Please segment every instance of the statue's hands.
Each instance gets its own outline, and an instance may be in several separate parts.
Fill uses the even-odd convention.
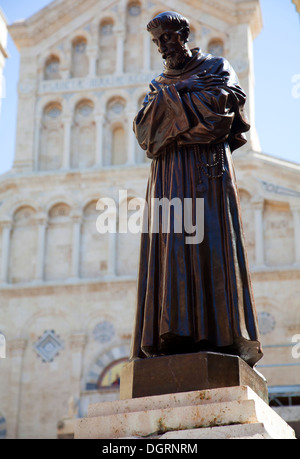
[[[191,77],[185,80],[180,81],[175,84],[175,88],[176,88],[178,92],[182,93],[189,92],[196,92],[210,89],[221,86],[224,86],[226,80],[218,75],[212,74],[207,74],[205,71],[200,74],[191,76]]]

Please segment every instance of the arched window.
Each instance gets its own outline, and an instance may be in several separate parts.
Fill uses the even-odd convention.
[[[61,168],[62,162],[63,138],[63,130],[61,120],[62,109],[61,104],[54,102],[47,105],[43,113],[40,136],[39,155],[39,159],[38,170],[57,170]]]
[[[99,49],[98,72],[99,75],[107,74],[111,74],[115,72],[116,66],[116,38],[114,34],[114,25],[112,19],[105,19],[100,23],[99,32]]]
[[[34,280],[36,272],[37,246],[37,228],[34,219],[36,212],[32,207],[27,206],[23,206],[16,211],[13,218],[13,226],[11,238],[11,245],[9,271],[9,279],[11,283],[19,283],[28,282]]]
[[[95,360],[87,376],[85,386],[86,390],[93,390],[109,388],[118,388],[119,377],[121,373],[122,367],[128,360],[128,356],[130,351],[130,347],[127,343],[117,347],[113,347],[103,354],[99,355]],[[113,325],[104,319],[94,327],[93,333],[95,340],[100,343],[107,343],[114,333]]]
[[[126,358],[122,358],[115,361],[114,361],[106,367],[100,375],[99,380],[98,378],[97,389],[119,388],[120,384],[120,378],[122,369],[124,365],[129,360]]]
[[[113,128],[112,133],[112,164],[115,165],[120,165],[126,163],[127,158],[126,151],[125,130],[123,126],[122,125],[118,125]]]
[[[85,77],[89,71],[89,60],[87,54],[87,40],[83,37],[78,37],[72,41],[72,47],[72,77],[77,78]]]
[[[71,164],[71,168],[87,168],[93,166],[95,161],[95,134],[94,107],[93,103],[89,100],[82,100],[76,107],[74,117],[74,122],[72,130]]]
[[[60,73],[60,61],[58,57],[53,55],[46,60],[44,70],[44,79],[47,80],[59,79],[61,78]]]
[[[141,10],[141,6],[140,2],[136,1],[135,1],[128,3],[128,12],[129,16],[134,17],[140,17],[142,11]]]
[[[46,242],[45,269],[45,276],[46,280],[61,280],[70,277],[70,273],[72,252],[72,241],[73,231],[70,215],[71,209],[66,203],[60,203],[53,206],[49,212],[49,216]]]
[[[80,277],[85,278],[98,278],[107,273],[108,265],[108,258],[109,234],[99,234],[96,227],[96,222],[99,215],[99,211],[96,208],[97,201],[95,200],[86,205],[83,212],[83,217],[81,235],[81,270]]]
[[[134,1],[129,3],[127,8],[126,21],[126,28],[125,55],[124,61],[125,65],[125,72],[131,73],[139,70],[142,68],[143,58],[143,43],[140,38],[141,16],[141,5],[138,1]]]
[[[106,164],[119,165],[127,163],[127,137],[123,122],[124,122],[125,101],[120,97],[115,97],[108,102],[106,110],[106,120],[104,142],[104,156]]]
[[[214,56],[219,56],[223,57],[224,55],[224,44],[222,40],[218,38],[211,39],[208,45],[208,53],[212,54]]]

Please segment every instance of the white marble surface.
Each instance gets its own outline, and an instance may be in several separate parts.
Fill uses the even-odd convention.
[[[244,386],[229,388],[224,388],[178,394],[172,394],[97,404],[90,407],[88,417],[77,421],[75,428],[75,439],[89,439],[138,438],[206,438],[242,438],[253,437],[257,438],[290,439],[295,438],[293,430],[263,401],[249,388]],[[237,428],[217,430],[218,426],[229,427],[233,426]],[[237,425],[246,427],[238,430]],[[246,426],[252,425],[252,429]]]

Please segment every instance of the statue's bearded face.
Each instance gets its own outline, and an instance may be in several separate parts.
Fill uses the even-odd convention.
[[[178,30],[178,25],[171,25],[161,25],[156,28],[151,30],[152,42],[158,47],[158,51],[162,54],[162,58],[165,60],[165,64],[168,69],[178,69],[182,68],[186,59],[190,55],[190,51],[186,43],[188,34],[188,29],[185,29],[185,34],[182,33],[182,29]]]

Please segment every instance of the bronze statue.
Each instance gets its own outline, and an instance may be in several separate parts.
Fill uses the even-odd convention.
[[[146,196],[148,207],[147,223],[149,231],[141,234],[141,242],[136,315],[130,359],[206,351],[238,355],[253,367],[263,354],[259,340],[256,314],[242,228],[240,207],[231,154],[236,149],[246,143],[245,132],[251,129],[244,113],[246,97],[231,66],[224,58],[202,53],[198,48],[190,50],[188,46],[189,24],[187,19],[175,12],[166,12],[158,15],[148,24],[147,29],[165,61],[164,72],[151,82],[150,89],[134,122],[134,129],[138,142],[152,160]],[[151,232],[151,220],[153,216],[153,198],[182,199],[190,198],[194,201],[198,198],[204,199],[204,240],[196,244],[187,244],[185,231],[179,232],[174,231],[174,221],[170,223],[170,232],[163,232],[160,224],[158,232]]]

